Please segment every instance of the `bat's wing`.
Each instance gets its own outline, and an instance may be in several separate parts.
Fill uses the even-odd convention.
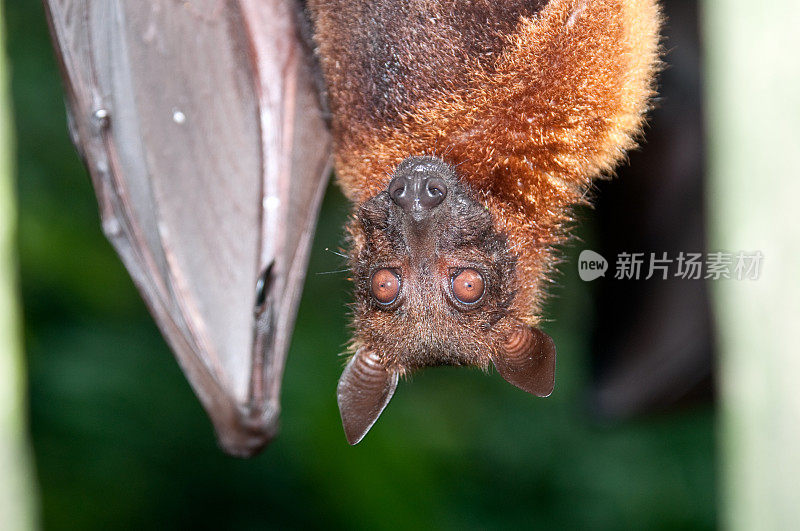
[[[276,434],[281,380],[320,202],[329,172],[330,138],[320,112],[311,67],[297,34],[295,3],[281,0],[196,0],[188,3],[174,0],[44,0],[66,87],[72,137],[88,165],[97,194],[104,231],[122,258],[190,382],[212,420],[224,450],[237,455],[253,455]]]

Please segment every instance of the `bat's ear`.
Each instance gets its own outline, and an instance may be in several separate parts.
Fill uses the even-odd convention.
[[[347,365],[338,383],[337,394],[338,403],[346,437],[351,446],[360,442],[378,418],[392,397],[396,389],[399,375],[396,371],[391,371],[384,367],[379,357],[375,352],[365,348],[360,348]]]
[[[506,381],[519,388],[536,396],[545,397],[550,395],[554,389],[556,347],[551,337],[540,330],[526,325],[521,325],[510,333],[492,360],[499,373]]]

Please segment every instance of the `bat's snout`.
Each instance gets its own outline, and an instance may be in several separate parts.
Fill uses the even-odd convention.
[[[433,210],[441,204],[447,196],[448,188],[444,178],[440,174],[437,164],[422,160],[415,164],[399,168],[389,185],[388,191],[393,202],[403,209],[406,213],[420,213]]]

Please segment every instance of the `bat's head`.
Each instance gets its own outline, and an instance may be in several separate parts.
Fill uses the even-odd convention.
[[[399,375],[430,365],[474,365],[486,368],[492,362],[507,381],[538,396],[549,395],[554,385],[555,349],[549,336],[525,323],[515,300],[521,288],[517,272],[518,258],[504,233],[499,230],[490,210],[459,180],[455,169],[435,157],[410,157],[398,165],[386,190],[358,206],[349,227],[351,239],[351,264],[355,286],[354,321],[355,325],[354,354],[339,382],[338,397],[347,438],[353,445],[364,436],[393,395]]]

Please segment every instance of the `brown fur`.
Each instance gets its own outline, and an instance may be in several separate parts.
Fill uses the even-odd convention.
[[[357,347],[368,345],[370,349],[380,353],[383,363],[388,367],[403,372],[431,365],[477,365],[485,368],[490,361],[489,355],[494,352],[516,323],[510,311],[518,291],[515,254],[508,248],[506,235],[495,230],[491,213],[474,198],[475,193],[461,185],[453,169],[444,169],[448,174],[448,197],[429,220],[410,227],[404,215],[385,191],[361,204],[349,227],[352,255],[351,264],[355,288],[354,312]],[[473,306],[461,304],[448,292],[451,271],[468,267],[480,270],[486,281],[485,293],[480,302]],[[404,285],[398,300],[388,307],[383,307],[372,298],[369,287],[372,271],[386,266],[401,271]]]
[[[309,1],[332,116],[337,176],[346,196],[357,205],[350,228],[356,262],[375,258],[358,255],[366,251],[364,228],[357,208],[386,189],[396,165],[411,155],[436,155],[455,168],[462,184],[491,215],[493,234],[501,235],[513,259],[514,296],[501,319],[470,341],[449,337],[458,334],[476,336],[476,330],[461,330],[451,323],[442,334],[465,356],[442,356],[438,362],[488,364],[488,355],[516,323],[537,324],[546,282],[557,256],[555,249],[565,239],[572,206],[584,201],[592,179],[608,174],[634,144],[653,91],[653,78],[658,65],[659,12],[654,0],[574,0],[483,2],[421,0],[365,2],[343,0]],[[355,347],[373,344],[381,334],[398,334],[397,324],[388,313],[359,312],[357,301]],[[442,301],[431,302],[441,312],[446,312]]]

